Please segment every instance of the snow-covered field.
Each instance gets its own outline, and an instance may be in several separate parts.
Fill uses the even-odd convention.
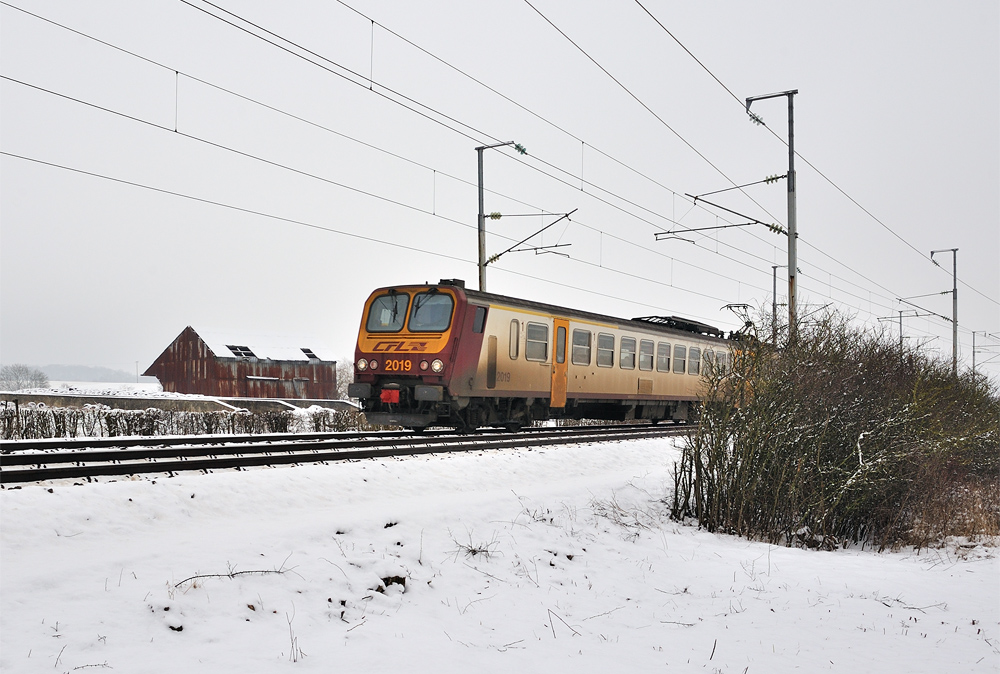
[[[952,545],[949,549],[879,554],[859,549],[819,552],[783,548],[700,531],[668,520],[661,500],[669,489],[669,465],[676,451],[667,439],[624,443],[371,461],[74,485],[66,483],[3,490],[0,536],[0,668],[5,672],[62,672],[112,670],[120,672],[654,672],[1000,672],[1000,561],[991,547]]]
[[[34,393],[61,394],[70,393],[86,395],[117,395],[171,397],[177,396],[178,394],[165,393],[159,383],[123,383],[51,381],[49,387],[44,389],[30,389]]]

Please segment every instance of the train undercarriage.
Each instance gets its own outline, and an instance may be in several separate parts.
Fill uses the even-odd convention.
[[[360,399],[367,419],[371,424],[399,426],[419,430],[432,426],[443,426],[455,428],[463,432],[470,432],[480,427],[501,427],[511,430],[517,430],[534,422],[552,419],[589,419],[613,421],[648,420],[654,423],[662,421],[686,422],[692,408],[690,401],[663,401],[608,399],[567,399],[565,407],[555,408],[549,406],[549,398],[536,397],[518,398],[450,396],[443,387],[399,382],[386,382],[378,389],[370,384],[351,384],[349,395]]]

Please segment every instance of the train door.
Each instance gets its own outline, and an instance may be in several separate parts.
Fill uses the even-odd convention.
[[[557,408],[564,408],[566,404],[567,380],[567,350],[568,320],[554,319],[555,343],[552,360],[551,389],[550,407]]]

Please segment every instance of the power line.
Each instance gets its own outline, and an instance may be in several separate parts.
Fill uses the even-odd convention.
[[[397,32],[387,27],[373,18],[359,11],[342,0],[337,0],[340,4],[373,24],[378,26],[390,34],[449,68],[479,85],[520,109],[587,146],[588,145],[594,150],[600,154],[658,186],[677,196],[685,198],[674,190],[656,181],[640,171],[621,161],[600,149],[588,144],[578,136],[567,130],[563,127],[537,113],[463,70],[419,45]],[[591,187],[602,191],[610,195],[657,217],[660,217],[674,224],[686,228],[686,226],[670,218],[667,218],[658,212],[648,209],[640,204],[609,191],[600,186],[575,175],[571,172],[543,160],[538,157],[533,158],[543,164],[572,178],[579,180],[583,183]],[[880,287],[888,293],[894,295],[893,291],[881,285],[821,250],[806,241],[802,242],[827,257],[832,261],[842,266],[868,281],[874,285]],[[545,175],[567,186],[574,187],[570,183],[548,173],[542,172]],[[727,256],[721,256],[753,269],[761,273],[766,273],[765,271],[738,261],[731,257]],[[654,227],[657,226],[648,220],[627,211],[622,211]],[[722,245],[734,249],[749,255],[748,252],[731,244],[716,241]],[[530,168],[533,168],[519,157],[503,155]],[[603,203],[619,209],[616,205],[602,199],[598,199]],[[856,285],[847,279],[837,276],[839,280]],[[758,256],[750,255],[761,261],[770,262]],[[755,236],[753,237],[763,241],[760,237]],[[570,40],[575,46],[579,47],[576,43]],[[612,76],[611,77],[617,82],[619,81]],[[736,189],[746,186],[737,186]],[[889,295],[884,297],[889,300]],[[669,125],[670,131],[674,131]],[[591,196],[597,198],[592,193]],[[597,65],[604,70],[598,63]],[[730,92],[736,99],[735,95]],[[555,27],[550,21],[549,23]]]
[[[0,79],[5,80],[111,114],[115,115],[199,142],[257,161],[367,196],[444,220],[471,229],[476,228],[462,221],[437,214],[418,207],[370,192],[252,154],[175,129],[85,101],[77,98],[18,80],[1,74]],[[609,237],[659,256],[675,261],[676,259],[656,251],[650,251],[636,244],[599,229],[579,223]],[[724,276],[717,271],[682,261],[683,264],[733,282],[749,285],[742,281]],[[602,265],[595,265],[579,258],[572,258],[577,262],[614,270]],[[725,302],[725,300],[685,289],[694,294]],[[493,235],[512,242],[516,239],[500,234]],[[652,279],[646,279],[654,283],[661,283]],[[674,288],[673,284],[664,284]]]
[[[355,79],[304,56],[273,40],[249,30],[245,27],[196,5],[188,0],[180,0],[185,4],[254,37],[270,44],[296,57],[304,60],[351,83],[366,88],[373,93],[402,106],[423,117],[455,132],[476,143],[481,143],[484,137],[496,142],[498,139],[484,132],[467,125],[435,109],[425,105],[395,90],[380,84],[380,88],[402,99],[398,100],[369,86],[365,87],[365,82],[372,86],[375,82],[344,66],[322,56],[292,41],[282,37],[206,0],[202,2],[281,40],[310,55],[327,62],[354,76]],[[452,126],[426,112],[411,106],[417,106],[438,115],[442,118],[480,135],[478,138]]]
[[[385,202],[439,218],[467,228],[474,228],[473,226],[458,220],[430,212],[417,207],[327,178],[252,154],[203,138],[147,120],[41,87],[12,78],[5,75],[0,75],[0,79],[5,80],[111,114],[118,116],[220,149],[291,172],[308,177]]]
[[[278,112],[282,114],[288,115],[304,123],[310,124],[318,127],[330,132],[360,143],[366,146],[371,148],[385,153],[405,161],[411,162],[412,163],[423,168],[437,172],[436,170],[429,167],[418,162],[413,161],[394,153],[388,151],[373,145],[357,139],[351,138],[351,137],[323,126],[309,120],[297,116],[282,110],[273,106],[271,106],[256,100],[229,90],[201,79],[190,75],[185,74],[185,76],[193,80],[212,87],[216,88],[229,94],[254,103],[262,106],[274,111]],[[134,53],[128,51],[116,46],[80,32],[70,28],[68,28],[50,20],[46,19],[43,17],[39,17],[29,12],[24,12],[26,13],[59,26],[78,34],[82,35],[91,39],[96,40],[96,41],[124,52],[141,59],[150,63],[152,63],[162,68],[169,70],[173,70],[167,66],[155,62],[147,58]],[[209,141],[204,141],[221,148],[237,152],[246,156],[279,166],[283,168],[297,172],[302,173],[311,177],[331,183],[349,189],[354,189],[352,187],[331,181],[316,175],[303,172],[299,171],[296,169],[275,163],[268,160],[263,159],[255,157],[246,153],[241,153],[238,151],[232,150],[232,148],[226,148],[225,146],[221,146],[217,144],[212,143]],[[602,233],[602,235],[605,235],[631,245],[641,248],[647,252],[654,252],[654,254],[660,255],[672,261],[676,259],[669,256],[663,255],[637,245],[632,242],[626,240],[607,233],[602,231],[602,230],[587,226],[588,227]],[[717,271],[713,270],[708,270],[703,268],[696,265],[688,265],[696,269],[701,269],[709,272],[721,278],[725,278],[732,281],[739,283],[743,285],[746,285],[751,288],[755,288],[759,290],[764,290],[764,289],[744,282],[736,279],[732,279],[724,276]],[[741,264],[761,273],[767,273],[764,271],[756,268],[752,266],[730,257],[721,254],[716,251],[716,254],[739,264]],[[604,155],[609,157],[609,158],[631,170],[636,172],[640,175],[644,175],[634,169],[623,163],[611,157],[602,151],[596,148],[592,148]],[[460,182],[467,184],[472,184],[467,181],[464,181],[460,179],[442,172],[442,175],[445,175]],[[470,227],[462,222],[445,218],[450,221],[463,226]],[[557,170],[561,171],[570,175],[570,173],[551,164],[547,164]],[[565,183],[565,181],[561,181],[560,179],[555,177],[548,174],[543,171],[542,173],[554,179]],[[632,214],[627,211],[622,211],[648,223],[649,222],[642,218],[639,218],[633,214]],[[14,9],[21,9],[8,4],[5,1],[1,4],[3,4]],[[649,210],[634,202],[629,202],[639,208],[643,208],[645,210]],[[193,138],[197,140],[202,140],[204,139],[199,139],[188,134],[182,134],[189,138]],[[865,298],[842,291],[859,299],[864,300]],[[621,208],[604,200],[601,200],[610,205],[622,210]],[[368,194],[373,197],[382,199],[381,195]],[[601,267],[611,271],[615,271],[617,274],[617,270],[607,267]],[[166,130],[170,130],[169,128],[158,125],[154,125],[158,127]],[[612,192],[607,192],[618,198],[622,198]],[[427,213],[427,211],[420,209],[414,209],[423,213]],[[71,99],[81,103],[88,104],[84,102],[77,99]],[[591,264],[581,260],[576,259],[577,262],[581,262],[587,264]],[[315,65],[319,65],[309,59],[305,59]],[[393,102],[399,103],[399,102],[391,98],[387,99]],[[473,128],[460,122],[457,122],[468,128]],[[716,242],[721,243],[725,246],[734,247],[722,242]],[[604,190],[600,186],[594,185],[595,188]],[[398,204],[405,206],[403,207],[414,208],[405,204]],[[663,187],[672,193],[677,194],[664,186]],[[837,279],[846,281],[846,279],[843,279],[837,275]],[[825,255],[822,250],[816,249],[817,250]],[[179,71],[174,70],[175,74],[176,73],[180,74]],[[265,40],[273,45],[275,43]],[[403,106],[409,109],[413,110],[407,106]],[[680,261],[684,264],[689,264],[682,261]],[[678,288],[682,290],[687,290],[682,288]],[[650,213],[654,213],[653,211],[649,211]],[[839,287],[837,291],[841,291]],[[589,196],[594,197],[594,194]],[[664,218],[669,221],[669,218]],[[758,259],[764,259],[759,257],[758,257]],[[144,120],[137,120],[140,121],[146,121]],[[648,180],[648,176],[643,176],[646,177]],[[501,237],[504,238],[510,238],[508,237]],[[831,257],[830,259],[836,260]],[[600,265],[593,265],[596,266],[602,266]],[[329,69],[323,68],[325,69],[329,71]],[[32,84],[27,86],[33,86]],[[453,127],[447,127],[451,129]],[[392,203],[398,203],[397,201]],[[671,287],[677,287],[671,285]],[[870,297],[868,301],[871,301]],[[51,93],[56,93],[54,92],[48,92]],[[54,94],[57,95],[62,95],[60,94]],[[111,112],[116,112],[114,111],[108,111]],[[718,298],[712,298],[715,299],[720,299]],[[23,9],[19,11],[24,11]],[[231,23],[227,21],[226,23]],[[16,81],[15,79],[11,81]],[[99,107],[98,105],[94,107]],[[114,114],[119,114],[118,112]],[[136,117],[132,119],[137,119]],[[392,199],[388,201],[393,201]],[[582,224],[581,222],[577,224]],[[636,278],[641,278],[640,276]],[[646,280],[651,280],[650,278]],[[667,283],[663,285],[668,285]],[[251,35],[254,33],[250,33]],[[281,45],[274,45],[277,46]],[[295,52],[288,52],[291,53]]]
[[[207,0],[200,0],[205,4],[215,8],[306,53],[345,71],[360,79],[367,79],[360,74],[287,38],[281,36],[230,11],[213,4]],[[259,34],[193,4],[188,0],[180,0],[184,3],[250,35],[262,40],[312,64],[339,76],[355,84],[363,86],[363,82],[356,81]],[[380,87],[413,104],[417,105],[461,126],[481,134],[485,138],[496,141],[496,137],[475,128],[399,92],[379,83]],[[465,133],[391,97],[383,96],[385,98],[463,135],[468,138],[481,142]],[[588,184],[620,200],[643,209],[668,221],[672,220],[595,184]],[[654,223],[624,209],[620,206],[593,194],[588,195],[632,217],[643,221],[654,227]],[[565,185],[572,187],[569,183],[526,162],[520,158],[501,155],[515,160],[523,165]],[[572,173],[556,166],[538,157],[532,156],[535,161],[576,178]],[[368,80],[370,84],[374,84],[374,80]]]
[[[269,30],[230,11],[213,4],[208,0],[200,0],[205,4],[217,9],[275,38],[291,45],[305,53],[315,57],[347,72],[359,79],[362,79],[373,85],[375,80],[369,80],[362,75],[326,57],[274,32]],[[180,0],[184,3],[250,35],[256,37],[293,55],[341,77],[355,84],[363,86],[363,82],[354,80],[294,51],[278,43],[233,22],[194,5],[190,0]],[[463,127],[473,131],[492,141],[498,141],[497,137],[477,129],[446,114],[384,85],[379,82],[379,87],[409,102]],[[646,208],[611,191],[592,183],[587,184],[624,202],[642,209],[668,221],[673,222],[670,218]],[[482,142],[480,139],[474,139],[469,135],[399,101],[391,97],[382,96],[388,100],[401,105],[471,139]],[[520,158],[507,155],[502,155],[565,185],[573,187],[570,183],[542,170]],[[653,227],[657,226],[641,217],[624,209],[620,206],[593,194],[588,195],[634,218],[641,220]],[[532,155],[532,159],[544,165],[577,179],[583,180],[568,171],[546,161],[539,157]],[[673,223],[683,227],[682,223]],[[677,193],[666,188],[673,193]]]
[[[660,117],[644,102],[579,45],[547,17],[531,4],[530,0],[525,0],[526,4],[538,14],[554,29],[582,53],[588,59],[634,99],[645,109],[648,111],[669,130],[686,144],[708,163],[736,188],[739,189],[735,182],[730,178],[695,148],[674,129]],[[859,272],[855,271],[851,267],[827,254],[811,244],[807,244],[812,248],[820,252],[825,256],[884,290],[891,292],[889,289],[869,279]],[[741,189],[741,191],[765,212],[769,214],[773,219],[778,220],[779,219],[772,215],[750,196]],[[684,48],[687,52],[707,70],[708,70],[685,46]],[[724,85],[722,86],[738,101],[740,100]],[[711,71],[707,71],[718,81],[721,82]],[[799,236],[800,241],[804,240]],[[769,129],[773,135],[775,133]],[[665,26],[660,25],[666,30]],[[666,31],[673,37],[675,36]]]
[[[661,117],[650,107],[578,44],[528,0],[523,1],[555,30],[562,36],[624,91],[666,128],[731,184],[735,186],[736,182],[717,166]],[[749,195],[744,192],[745,195],[773,219],[778,219]]]
[[[466,259],[438,252],[383,240],[300,220],[285,217],[223,202],[115,177],[9,152],[0,150],[0,155],[6,156],[101,179],[193,201],[305,227],[324,231],[370,242],[456,261],[470,263]],[[406,207],[406,204],[396,204]]]
[[[439,172],[460,182],[471,185],[473,184],[433,168],[352,137],[288,112],[194,76],[179,71],[171,67],[59,23],[32,13],[4,2],[0,3],[11,8],[18,10],[81,36],[87,38],[174,73],[179,76],[183,74],[187,78],[231,95],[258,105],[345,138],[434,172]],[[350,186],[246,153],[182,132],[175,128],[171,130],[180,135],[266,163],[311,177],[346,189],[358,191],[374,198],[382,199],[386,198],[359,190]],[[119,115],[138,122],[151,125],[164,130],[171,131],[168,127],[100,106],[47,89],[5,76],[0,76],[4,79],[85,105],[113,114]],[[620,237],[590,226],[580,221],[575,221],[580,225],[598,232],[605,236],[673,261],[676,259],[656,251],[652,251]],[[765,290],[742,281],[725,276],[716,270],[710,270],[690,263],[682,262],[688,266],[713,274],[721,278],[753,287],[758,290]],[[752,266],[716,252],[720,256],[754,270],[758,270]],[[459,221],[448,218],[443,218],[467,228],[471,226]],[[416,208],[390,199],[389,202],[409,208]],[[594,196],[607,205],[620,209],[616,205]],[[623,211],[652,225],[655,223]],[[556,181],[566,183],[555,176],[549,176]],[[531,207],[538,208],[524,202],[518,202]],[[514,240],[502,235],[495,235],[510,240]],[[429,213],[422,209],[415,209],[423,213]],[[517,201],[511,197],[505,197]],[[638,204],[633,204],[641,208]]]
[[[366,236],[302,220],[290,218],[227,203],[98,173],[5,151],[0,150],[1,155],[67,171],[201,203],[304,227],[327,232],[369,242],[473,265],[477,263],[464,258],[434,251]],[[668,287],[709,299],[720,301],[724,300],[706,294],[612,268],[574,259],[574,261],[615,273],[638,280]],[[562,287],[578,290],[583,290],[578,286],[563,283],[498,266],[497,270]],[[590,294],[664,311],[669,309],[630,298],[624,298],[592,290],[584,290]],[[442,217],[429,213],[424,213],[433,217]]]
[[[364,79],[363,75],[361,75],[331,60],[330,59],[304,47],[295,42],[277,34],[250,21],[228,10],[220,8],[207,0],[203,0],[201,1],[208,5],[214,7],[227,14],[259,30],[261,30],[278,39],[288,43],[305,52],[320,59],[349,72],[358,78]],[[248,30],[244,27],[236,24],[222,17],[220,17],[192,4],[189,0],[182,0],[182,2],[198,9],[213,17],[218,19],[251,35],[263,40],[268,43],[278,47],[289,53],[321,67],[331,72],[335,72],[310,59],[307,59],[300,54],[298,54],[279,44],[262,36]],[[646,208],[635,202],[625,198],[615,193],[605,189],[595,184],[587,182],[592,187],[598,189],[606,193],[631,205],[646,211],[653,215],[660,217],[679,226],[687,228],[686,226],[662,215],[656,212]],[[411,102],[446,118],[466,128],[476,130],[472,126],[459,121],[429,106],[420,103],[413,99],[393,90],[387,88],[380,84],[379,86],[393,92],[395,94],[402,97]],[[618,205],[591,193],[589,196],[609,206],[643,222],[645,222],[652,227],[656,227],[656,224],[640,216],[623,209]],[[570,187],[574,187],[569,182],[540,169],[527,163],[522,158],[505,155],[502,155],[520,163],[522,165],[537,171],[550,178]],[[574,178],[577,178],[572,173],[550,163],[538,157],[533,157],[534,160],[553,169],[561,172]],[[762,261],[769,262],[763,258],[753,255],[738,247],[724,242],[717,242],[716,243],[720,243],[724,246],[741,252]],[[437,60],[448,65],[457,71],[468,77],[477,83],[486,86],[477,79],[473,78],[457,68],[452,66],[442,59],[435,56]],[[728,256],[721,256],[748,267],[760,273],[767,273],[762,270],[759,270],[751,265],[737,261],[736,259]],[[601,66],[595,61],[586,52],[582,52],[586,55],[615,81],[624,88],[624,86]],[[341,4],[369,20],[372,21],[373,25],[376,24],[374,20],[346,5],[346,3],[341,2]],[[669,129],[676,134],[676,132],[643,103],[638,101],[644,106],[665,125]],[[422,52],[430,55],[430,52],[429,52],[400,36],[399,37],[408,43],[421,50]],[[490,91],[496,93],[505,99],[514,102],[508,97],[504,96],[492,88],[487,86]],[[484,134],[484,136],[494,140],[496,140],[496,138],[488,134]],[[565,130],[555,124],[550,122],[555,127],[565,132]],[[527,110],[525,106],[515,103],[519,107],[522,109]],[[733,181],[720,171],[724,177],[732,183]],[[630,95],[639,100],[632,92],[627,90]],[[677,193],[669,188],[665,189],[676,195]],[[554,28],[565,36],[565,34],[552,24]],[[394,99],[387,97],[387,100],[399,103]],[[753,235],[755,239],[762,240],[759,236]],[[346,78],[356,84],[362,84],[359,82],[355,82],[349,78]],[[398,34],[393,31],[388,31],[392,34],[398,36]],[[720,170],[709,161],[708,163],[718,170]],[[408,106],[403,106],[412,111],[414,109]],[[569,41],[572,43],[579,49],[575,42],[571,40]],[[569,134],[572,138],[577,138],[574,134]],[[678,135],[686,144],[688,142]],[[701,156],[697,150],[691,146],[695,151],[697,153]],[[370,84],[374,82],[369,79]],[[480,131],[476,131],[479,133],[484,133]],[[606,156],[606,153],[600,152]],[[840,279],[845,281],[847,279]],[[565,37],[569,40],[568,36]],[[540,116],[534,115],[540,118]],[[757,288],[762,290],[762,288]]]
[[[920,250],[910,243],[856,200],[835,182],[796,150],[795,155],[797,156],[846,198],[897,239],[919,255],[922,259],[927,260],[926,253]],[[644,6],[640,0],[635,0],[636,4],[693,59],[739,104],[741,108],[745,109],[745,102],[733,93],[731,89],[727,86],[651,12]],[[959,279],[963,285],[995,304],[1000,304],[997,300],[988,296],[969,284]],[[787,147],[788,142],[768,126],[761,120],[761,124],[776,138]]]
[[[539,114],[481,80],[433,53],[382,23],[367,15],[348,4],[343,0],[337,0],[341,5],[365,19],[378,26],[390,34],[445,66],[479,85],[523,111],[587,146],[610,160],[631,171],[650,182],[678,196],[684,196],[666,186],[640,171],[600,149],[590,144],[562,126]],[[743,108],[744,102],[689,49],[654,15],[639,1],[635,1],[660,27],[665,32],[693,59]],[[839,265],[852,272],[874,285],[881,288],[887,292],[893,294],[891,290],[856,270],[800,237],[800,241]],[[798,156],[838,189],[841,189],[797,152]],[[570,172],[543,161],[547,165],[572,177],[577,178]],[[656,215],[661,215],[629,200],[624,200],[628,203]],[[600,186],[584,180],[581,175],[578,179],[582,182],[594,188],[604,191]],[[787,146],[787,142],[767,126],[768,131]],[[592,61],[621,86],[620,82],[592,59]],[[549,22],[556,30],[562,33],[557,27],[536,9],[532,6],[535,11]],[[683,226],[682,224],[665,217],[670,222]],[[578,45],[567,37],[572,44],[582,51]],[[668,126],[669,129],[677,135],[676,131]],[[622,198],[615,194],[608,192],[617,198]],[[849,280],[838,277],[847,282]],[[844,195],[850,198],[845,191]],[[872,218],[876,217],[868,213]],[[516,156],[511,158],[517,160]]]
[[[377,199],[451,222],[467,228],[472,228],[472,226],[460,221],[433,213],[408,204],[335,181],[248,153],[190,134],[128,114],[98,105],[86,101],[3,75],[0,78],[30,88],[108,113],[128,119],[193,140],[201,142],[213,147],[231,152],[235,154],[318,180]],[[576,262],[610,271],[614,273],[660,285],[673,288],[699,296],[722,302],[726,301],[707,294],[677,286],[672,283],[665,283],[605,266],[592,263],[577,258],[573,258]],[[142,187],[148,187],[143,185],[84,171],[7,153],[3,153],[24,159],[35,161],[88,174]],[[706,269],[686,262],[688,266],[725,278],[713,270]],[[169,68],[144,57],[138,56],[144,60],[164,68]],[[602,231],[604,235],[624,241],[624,240]],[[191,78],[211,86],[217,86],[196,78]],[[512,238],[501,235],[494,235],[512,241]],[[202,200],[208,203],[217,203],[210,200]],[[735,279],[728,279],[738,283],[743,283]],[[253,100],[246,97],[239,96],[247,100]],[[158,190],[171,193],[176,194],[165,190]],[[187,196],[177,193],[178,196]]]
[[[346,71],[359,78],[363,78],[363,76],[329,59],[271,31],[243,18],[236,14],[227,10],[218,7],[207,0],[202,0],[204,3],[216,8],[223,12],[273,36],[276,38],[288,43],[305,52]],[[361,84],[314,61],[292,51],[280,44],[250,31],[245,28],[194,5],[188,0],[181,1],[225,23],[262,40],[287,52],[334,74],[336,74],[356,84]],[[483,132],[476,130],[471,126],[454,119],[431,107],[420,103],[400,93],[390,89],[380,84],[379,86],[411,102],[435,113],[466,128],[474,130],[478,133],[482,133],[485,137],[496,140],[496,138]],[[683,224],[674,222],[673,220],[640,205],[617,194],[592,183],[588,183],[593,187],[606,193],[631,205],[635,206],[675,224],[687,228]],[[642,217],[628,211],[613,203],[594,194],[587,195],[595,199],[632,217],[647,223],[652,227],[656,227],[656,224]],[[541,173],[554,180],[568,186],[573,187],[568,182],[527,163],[519,158],[513,157],[509,157],[525,166]],[[532,156],[536,161],[573,177],[572,173],[543,160],[541,158]],[[229,91],[225,89],[199,79],[193,77],[191,78],[224,91]],[[723,245],[733,249],[748,254],[745,250],[739,249],[738,247],[722,242]],[[429,118],[431,118],[409,106],[403,105],[408,109]],[[445,124],[447,128],[461,133],[467,137],[469,136],[458,130]],[[398,103],[400,102],[389,97],[385,97],[390,101]],[[767,261],[757,256],[752,256],[764,261]],[[757,269],[749,265],[745,265],[753,269]],[[156,64],[162,67],[167,67],[160,64]],[[244,98],[248,98],[241,95],[235,94]],[[434,120],[441,124],[440,120]],[[735,261],[735,258],[727,258]],[[668,189],[674,194],[678,194]]]

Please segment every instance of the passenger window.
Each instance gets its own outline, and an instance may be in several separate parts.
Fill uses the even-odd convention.
[[[562,326],[558,326],[556,333],[556,362],[561,364],[565,362],[566,344],[566,328]]]
[[[705,373],[709,375],[713,375],[716,373],[715,352],[710,349],[706,349],[703,354],[703,364]]]
[[[701,352],[699,347],[690,347],[688,355],[688,373],[692,375],[700,375],[700,364]]]
[[[621,337],[620,358],[619,364],[621,369],[635,369],[635,351],[636,339],[629,337]]]
[[[519,320],[513,319],[510,324],[509,345],[509,354],[511,360],[517,360],[519,353]]]
[[[674,356],[673,373],[683,374],[685,372],[686,354],[686,347],[678,344],[674,348]]]
[[[724,374],[727,372],[729,365],[729,357],[727,353],[719,351],[716,355],[717,361],[717,365],[719,369],[719,374]]]
[[[598,337],[597,352],[597,365],[600,367],[612,367],[614,362],[614,355],[615,339],[613,335],[604,333],[599,333]]]
[[[487,312],[487,307],[477,306],[474,319],[473,332],[476,333],[482,333],[484,329]]]
[[[653,369],[653,364],[654,346],[652,340],[641,340],[639,350],[639,369],[645,371],[649,371]]]
[[[548,326],[543,324],[531,323],[526,324],[526,341],[525,356],[527,360],[543,362],[547,360],[548,332]]]
[[[591,332],[583,330],[573,330],[572,356],[571,358],[573,365],[580,365],[589,366],[591,358],[591,342],[592,336]]]
[[[671,344],[664,342],[659,342],[657,346],[657,357],[656,368],[658,372],[670,372],[670,356]]]

